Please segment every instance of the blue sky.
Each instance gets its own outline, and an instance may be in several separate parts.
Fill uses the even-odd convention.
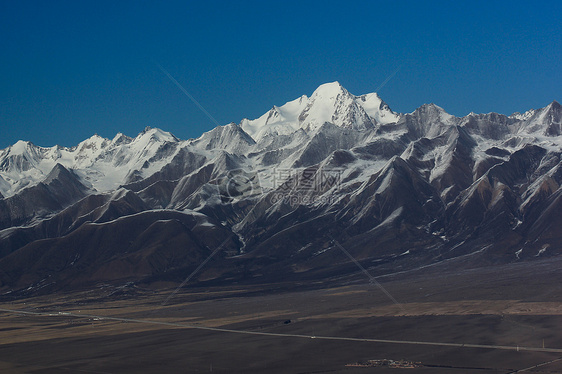
[[[243,117],[256,118],[275,105],[281,105],[304,94],[310,95],[319,84],[337,80],[352,93],[358,95],[374,91],[392,72],[401,67],[397,74],[379,91],[379,95],[397,112],[410,112],[422,104],[433,102],[456,116],[494,111],[506,114],[545,106],[553,100],[562,101],[562,3],[553,1],[528,3],[520,1],[500,2],[342,1],[204,1],[21,1],[0,1],[0,149],[23,139],[44,146],[61,145],[72,146],[96,133],[111,138],[119,131],[134,137],[146,126],[159,127],[183,139],[196,137],[216,126],[199,108],[182,93],[157,66],[162,65],[220,124],[240,121]]]

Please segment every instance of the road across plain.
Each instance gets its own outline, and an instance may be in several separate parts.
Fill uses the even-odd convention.
[[[368,338],[362,338],[331,336],[312,335],[281,333],[231,329],[215,327],[209,327],[176,322],[171,322],[130,318],[87,314],[55,311],[56,312],[44,312],[0,308],[0,312],[27,315],[51,317],[69,317],[94,319],[123,322],[147,324],[178,327],[182,328],[227,333],[242,334],[260,336],[291,338],[328,340],[333,341],[345,341],[389,344],[399,344],[433,346],[438,346],[462,348],[485,349],[493,349],[517,351],[548,352],[549,353],[562,353],[562,348],[553,348],[514,346],[455,343],[420,341],[399,340]]]

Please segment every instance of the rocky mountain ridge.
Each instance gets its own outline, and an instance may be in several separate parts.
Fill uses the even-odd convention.
[[[426,104],[408,114],[395,113],[374,93],[355,97],[336,82],[320,86],[313,94],[274,108],[259,118],[217,127],[198,138],[183,141],[164,131],[148,128],[133,139],[120,133],[111,140],[95,136],[71,148],[56,147],[44,148],[22,141],[0,152],[0,287],[7,292],[50,290],[110,280],[116,282],[181,281],[181,277],[222,242],[224,248],[199,280],[315,279],[354,272],[332,241],[333,237],[376,274],[386,274],[466,256],[472,267],[560,255],[561,236],[557,229],[562,180],[562,107],[555,101],[543,108],[509,116],[493,113],[454,117],[435,104]]]

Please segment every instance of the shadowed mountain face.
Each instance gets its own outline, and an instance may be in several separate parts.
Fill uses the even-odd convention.
[[[0,200],[0,228],[5,228],[18,225],[47,216],[50,214],[74,203],[87,195],[88,189],[82,184],[77,176],[60,164],[56,164],[43,181],[22,190],[17,194],[8,198]]]
[[[192,281],[267,281],[301,279],[321,280],[355,271],[336,244],[340,244],[376,274],[402,271],[466,255],[468,267],[522,261],[559,255],[562,242],[559,225],[562,196],[562,107],[555,101],[544,108],[506,116],[494,113],[453,117],[434,104],[423,105],[411,114],[396,114],[375,94],[354,96],[336,82],[320,86],[310,97],[305,96],[270,110],[260,118],[217,127],[196,139],[182,141],[167,132],[148,128],[133,139],[120,134],[111,140],[95,136],[71,148],[45,148],[21,141],[0,152],[0,286],[3,292],[43,292],[102,283],[180,281],[217,248],[221,248]]]

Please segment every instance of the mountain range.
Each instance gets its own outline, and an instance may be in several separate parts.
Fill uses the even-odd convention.
[[[319,86],[310,97],[304,96],[272,109],[257,119],[217,127],[195,139],[181,140],[164,130],[147,128],[134,138],[118,133],[112,140],[95,135],[73,147],[40,147],[22,140],[0,152],[0,294],[17,295],[107,284],[180,282],[219,248],[192,282],[234,282],[315,281],[350,277],[359,270],[339,248],[340,244],[373,275],[386,275],[455,260],[456,265],[471,268],[561,255],[562,163],[562,107],[555,100],[546,107],[508,116],[496,113],[453,116],[435,104],[425,104],[411,113],[396,113],[375,93],[355,96],[335,82]]]

